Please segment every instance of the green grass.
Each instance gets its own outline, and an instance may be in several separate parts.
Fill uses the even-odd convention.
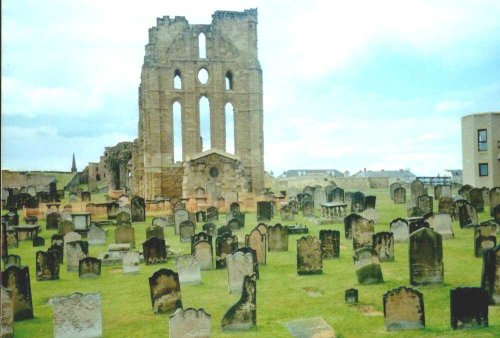
[[[308,225],[311,235],[318,235],[320,229],[336,229],[341,231],[341,243],[340,258],[323,262],[323,275],[298,276],[296,272],[296,241],[301,235],[290,235],[288,252],[268,252],[267,265],[260,267],[260,278],[257,283],[257,329],[249,332],[221,333],[220,323],[225,311],[238,300],[238,296],[227,293],[227,270],[202,271],[203,284],[196,286],[181,286],[183,307],[204,308],[212,317],[212,337],[291,337],[282,323],[295,319],[320,316],[334,328],[338,337],[465,337],[498,337],[500,333],[500,307],[489,306],[489,328],[453,331],[450,326],[449,289],[458,286],[480,286],[482,260],[473,255],[473,233],[471,229],[462,229],[454,222],[455,239],[443,241],[445,285],[417,288],[424,294],[426,329],[417,331],[385,332],[383,319],[382,295],[388,290],[404,285],[409,286],[408,243],[395,243],[395,262],[381,263],[385,282],[377,285],[358,285],[352,258],[352,243],[344,238],[343,223],[324,226],[314,225],[297,215],[296,222]],[[95,280],[80,280],[77,273],[66,273],[66,266],[61,266],[60,281],[37,282],[35,278],[35,252],[41,248],[33,248],[30,241],[23,241],[17,249],[9,249],[9,253],[22,255],[23,264],[30,267],[31,282],[35,319],[15,323],[15,337],[49,337],[53,335],[52,308],[47,303],[50,297],[78,292],[100,292],[103,312],[103,332],[105,337],[152,337],[168,335],[168,314],[153,315],[150,299],[148,279],[156,270],[164,267],[176,270],[173,258],[164,264],[149,266],[141,265],[139,275],[122,275],[121,266],[103,267],[102,276]],[[377,208],[380,213],[380,219],[375,231],[387,231],[391,220],[397,217],[406,217],[405,205],[393,205],[387,189],[366,191],[377,196]],[[165,231],[167,242],[174,248],[181,248],[183,253],[189,253],[190,243],[180,243],[171,226]],[[139,249],[145,238],[145,229],[153,216],[148,214],[147,222],[134,224],[136,231],[136,245]],[[359,305],[347,305],[344,301],[344,290],[353,287],[359,290]],[[255,213],[246,215],[246,227],[237,233],[240,241],[257,224]],[[90,247],[90,255],[96,258],[107,246]],[[108,227],[107,244],[114,243],[113,227]],[[47,244],[54,231],[44,230],[42,234]],[[295,222],[281,222],[278,216],[271,223],[294,224]],[[93,201],[102,200],[102,196],[91,195]],[[311,290],[317,293],[314,298],[307,293]],[[479,214],[482,221],[489,217],[485,214]]]

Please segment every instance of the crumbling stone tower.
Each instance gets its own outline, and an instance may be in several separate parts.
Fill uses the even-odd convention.
[[[200,122],[200,99],[204,97],[209,100],[210,143],[204,145],[221,156],[231,152],[242,168],[248,191],[260,192],[264,187],[262,73],[257,53],[257,9],[251,9],[240,12],[216,11],[212,16],[212,23],[190,25],[183,16],[157,18],[157,25],[149,29],[149,38],[143,63],[139,93],[139,128],[133,159],[135,192],[151,200],[155,195],[174,196],[189,196],[191,192],[183,191],[183,182],[190,180],[185,171],[186,163],[195,157],[199,160],[203,147]],[[232,104],[234,114],[234,152],[227,148],[227,105]],[[175,106],[180,107],[181,132],[174,131]],[[178,133],[182,134],[182,157],[178,153],[179,145],[174,142]],[[219,186],[229,186],[229,182],[218,182]],[[176,157],[183,160],[174,161]]]

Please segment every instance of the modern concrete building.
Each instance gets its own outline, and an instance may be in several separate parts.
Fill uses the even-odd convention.
[[[461,121],[462,133],[463,182],[463,184],[468,184],[475,187],[486,187],[491,188],[496,186],[500,186],[500,112],[491,112],[474,114],[462,117]]]

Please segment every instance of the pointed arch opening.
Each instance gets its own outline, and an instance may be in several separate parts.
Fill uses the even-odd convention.
[[[182,89],[182,78],[180,70],[176,69],[174,75],[174,89]]]
[[[228,90],[233,90],[233,75],[231,71],[229,71],[226,73],[225,80],[225,89]]]
[[[182,108],[180,103],[176,101],[173,104],[173,162],[183,161],[183,155],[182,132]]]
[[[235,154],[235,137],[234,132],[235,128],[234,117],[234,109],[232,104],[228,102],[225,106],[225,126],[226,136],[225,138],[226,142],[225,147],[226,152],[233,154]]]
[[[211,148],[210,121],[210,104],[209,100],[206,96],[202,96],[199,101],[199,107],[200,129],[200,140],[202,151],[208,150]]]
[[[200,33],[198,37],[199,56],[200,59],[205,59],[206,57],[206,37],[204,33]]]

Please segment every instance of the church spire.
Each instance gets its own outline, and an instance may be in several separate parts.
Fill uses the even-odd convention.
[[[73,152],[72,166],[71,171],[72,173],[76,173],[77,171],[76,163],[75,159],[75,155]]]

